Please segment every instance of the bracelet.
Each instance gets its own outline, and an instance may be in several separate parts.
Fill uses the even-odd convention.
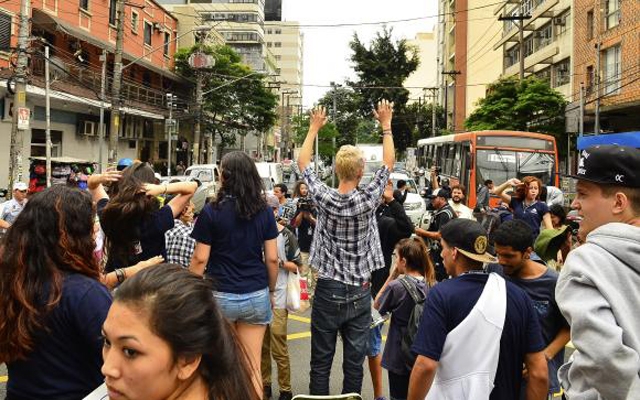
[[[123,283],[126,277],[125,274],[122,269],[115,269],[115,273],[118,283]]]
[[[167,194],[168,186],[168,184],[166,183],[164,183],[164,192],[161,194],[165,195]]]
[[[392,133],[391,129],[386,129],[388,130],[383,130],[382,134],[383,136],[388,135],[392,135]]]

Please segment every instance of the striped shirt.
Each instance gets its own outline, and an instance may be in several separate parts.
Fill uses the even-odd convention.
[[[373,180],[363,189],[357,188],[344,195],[324,184],[310,167],[305,169],[303,176],[308,186],[310,194],[316,203],[318,212],[316,228],[310,250],[310,264],[317,268],[320,278],[331,279],[350,285],[360,286],[370,281],[371,272],[384,267],[384,262],[375,215],[375,211],[382,200],[383,191],[391,171],[385,165],[376,172]]]

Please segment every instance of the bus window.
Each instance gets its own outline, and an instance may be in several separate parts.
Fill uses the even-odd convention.
[[[515,177],[520,179],[529,175],[536,176],[542,180],[543,184],[548,185],[553,183],[553,173],[555,169],[554,154],[542,153],[531,151],[510,151],[495,149],[491,150],[479,149],[476,154],[476,162],[477,172],[476,181],[481,182],[490,179],[499,184],[507,180]]]
[[[455,146],[455,157],[453,163],[453,175],[457,178],[462,179],[461,171],[462,165],[461,160],[462,144],[458,142]]]

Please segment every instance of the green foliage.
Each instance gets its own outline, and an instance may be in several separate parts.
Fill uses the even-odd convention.
[[[409,118],[409,122],[414,124],[413,135],[413,139],[411,143],[411,147],[415,147],[419,139],[432,137],[432,119],[433,103],[424,104],[412,103],[407,108],[407,118]],[[445,126],[445,115],[444,108],[436,104],[436,130],[435,135],[438,136],[442,135],[444,124]]]
[[[548,82],[534,77],[530,77],[522,81],[516,78],[510,78],[502,79],[490,85],[487,90],[487,96],[478,102],[478,107],[465,122],[465,128],[472,131],[481,130],[507,130],[526,131],[551,134],[555,136],[560,156],[566,155],[565,109],[567,102],[561,94],[550,87]]]
[[[336,127],[338,134],[336,138],[336,147],[338,148],[343,145],[348,144],[355,144],[357,136],[356,132],[363,119],[359,111],[360,103],[360,99],[357,93],[350,88],[343,87],[339,87],[334,90],[329,91],[319,100],[319,104],[325,107],[329,114],[330,120]],[[336,107],[335,111],[333,108],[334,95],[335,95]]]
[[[249,133],[266,132],[275,124],[277,117],[276,109],[278,97],[265,87],[265,75],[259,74],[249,75],[253,72],[249,67],[241,62],[241,58],[234,50],[227,46],[212,47],[200,45],[187,49],[180,49],[176,54],[176,69],[179,74],[191,79],[195,79],[197,73],[188,65],[188,59],[191,54],[198,51],[214,56],[216,62],[214,66],[201,72],[204,76],[203,93],[207,93],[204,97],[202,125],[204,134],[218,135],[223,148],[235,145],[235,133],[242,135]]]
[[[394,102],[394,118],[392,124],[395,145],[399,151],[403,151],[411,144],[413,127],[410,122],[410,117],[406,108],[409,95],[409,91],[402,86],[407,77],[416,70],[419,64],[417,49],[407,44],[405,39],[394,41],[391,36],[392,31],[385,29],[377,33],[372,42],[367,46],[361,42],[356,33],[350,44],[352,52],[351,60],[357,77],[357,81],[347,83],[353,87],[359,101],[359,111],[362,116],[370,117],[373,109],[378,101],[384,98]]]
[[[337,142],[339,134],[335,124],[329,122],[324,127],[320,129],[318,136],[318,143],[319,157],[326,163],[330,163],[333,155],[334,155],[332,140],[335,136]],[[293,117],[291,122],[292,134],[296,143],[302,144],[304,141],[307,135],[309,127],[309,114],[302,114]]]

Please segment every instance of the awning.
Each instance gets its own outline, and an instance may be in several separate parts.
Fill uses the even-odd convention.
[[[615,144],[623,146],[629,146],[637,148],[640,148],[640,131],[636,132],[617,133],[609,134],[603,134],[592,136],[583,136],[582,138],[578,138],[577,146],[578,150],[582,150],[594,145]]]
[[[115,48],[113,44],[99,40],[88,32],[84,30],[57,19],[43,10],[33,9],[32,16],[32,25],[39,26],[54,31],[58,31],[70,36],[74,37],[91,44],[99,48],[104,49],[110,52],[115,52]],[[142,59],[135,62],[148,69],[161,75],[176,81],[184,81],[184,78],[168,70],[161,68],[146,60]],[[139,58],[124,51],[122,59],[134,60]],[[124,61],[123,63],[125,67],[128,63]]]

